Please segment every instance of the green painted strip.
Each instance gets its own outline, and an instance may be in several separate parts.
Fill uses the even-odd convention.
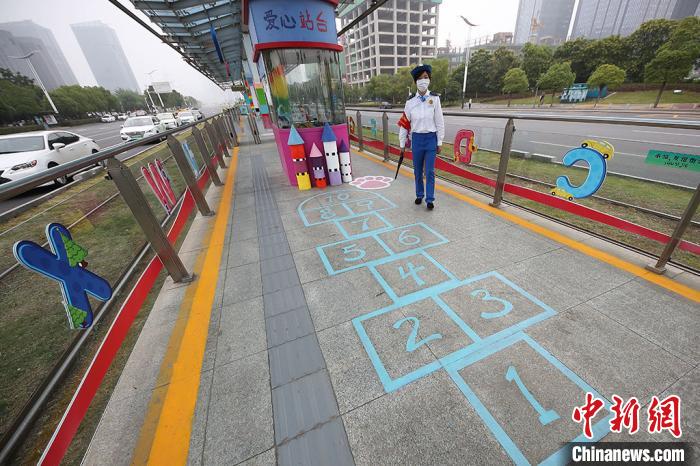
[[[649,150],[645,162],[648,164],[681,169],[689,171],[700,171],[700,155],[687,154],[656,150]]]

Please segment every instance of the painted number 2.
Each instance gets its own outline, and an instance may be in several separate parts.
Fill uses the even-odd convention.
[[[519,376],[514,366],[509,366],[506,373],[505,377],[507,381],[512,382],[514,381],[521,392],[526,399],[539,415],[539,422],[544,426],[560,418],[557,412],[553,410],[545,410],[523,383]]]
[[[421,340],[416,342],[416,338],[418,333],[419,325],[419,320],[414,317],[407,317],[397,321],[393,325],[394,329],[399,329],[403,323],[408,321],[413,323],[413,327],[411,332],[407,340],[406,345],[406,352],[412,352],[421,346],[428,343],[430,341],[442,338],[442,335],[438,333],[433,334]]]
[[[477,297],[480,295],[484,295],[480,298],[484,301],[495,301],[501,303],[502,307],[501,311],[493,312],[482,312],[481,317],[486,319],[490,319],[502,317],[510,313],[513,308],[513,306],[509,301],[499,298],[491,296],[487,290],[483,289],[478,289],[471,292],[470,295],[473,297]]]

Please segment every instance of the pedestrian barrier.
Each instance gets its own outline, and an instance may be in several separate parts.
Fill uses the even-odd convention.
[[[0,302],[6,311],[0,317],[0,335],[4,362],[0,384],[0,396],[5,403],[0,416],[0,463],[4,464],[47,408],[60,415],[67,400],[56,398],[56,392],[69,377],[74,385],[95,353],[100,355],[90,363],[98,368],[80,387],[81,392],[71,403],[75,408],[62,425],[67,425],[54,445],[67,448],[111,363],[163,268],[176,283],[193,280],[192,273],[185,268],[174,246],[195,210],[205,216],[216,215],[205,199],[203,190],[209,181],[222,185],[215,168],[225,166],[225,154],[238,143],[236,128],[240,120],[236,112],[229,110],[201,121],[156,135],[113,147],[17,181],[0,185],[0,202],[60,177],[102,164],[105,176],[86,178],[52,198],[16,216],[0,219]],[[99,278],[100,292],[90,289],[84,290],[68,277],[78,274]],[[127,160],[121,160],[120,154],[157,141],[167,139]],[[97,346],[106,334],[108,344]],[[13,256],[13,247],[17,257],[25,267],[21,267]],[[55,425],[41,427],[52,432]]]
[[[647,268],[656,273],[663,273],[668,262],[700,274],[700,220],[696,216],[700,195],[700,183],[689,174],[690,187],[620,172],[630,168],[617,161],[628,154],[621,153],[614,157],[614,148],[605,149],[603,138],[581,136],[577,128],[583,125],[616,125],[626,127],[677,129],[700,131],[700,124],[691,121],[539,114],[465,113],[444,111],[446,117],[459,117],[460,125],[474,132],[479,149],[465,162],[455,161],[451,155],[458,147],[459,131],[454,145],[446,137],[445,149],[436,162],[436,169],[439,176],[489,195],[493,198],[492,205],[497,207],[503,202],[511,203],[646,254],[657,260]],[[700,156],[681,153],[693,151],[676,144],[676,153],[658,151],[649,144],[646,160],[636,158],[632,164],[638,172],[639,166],[656,175],[663,174],[664,166],[699,171]],[[395,159],[399,154],[397,128],[395,122],[387,135],[386,126],[374,138],[369,130],[358,130],[351,140],[379,154],[390,154]],[[516,126],[534,122],[570,123],[569,133],[547,133],[528,130],[516,131]],[[518,149],[530,140],[540,141],[547,151],[530,152]],[[569,145],[553,142],[554,137],[577,141]],[[401,111],[383,110],[383,120],[392,113],[397,119]],[[358,122],[363,118],[360,109],[352,109]],[[411,160],[410,150],[406,152],[406,159]],[[622,139],[626,142],[637,142],[632,139]]]

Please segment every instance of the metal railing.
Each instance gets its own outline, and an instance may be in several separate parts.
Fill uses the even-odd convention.
[[[504,190],[508,186],[507,177],[525,179],[536,183],[547,184],[537,180],[533,180],[508,172],[511,159],[512,147],[517,121],[532,121],[566,123],[597,124],[678,129],[700,130],[700,122],[690,120],[634,118],[611,116],[559,115],[540,113],[505,113],[472,111],[466,112],[443,111],[443,115],[463,118],[465,122],[475,118],[505,121],[501,147],[498,156],[498,169],[476,166],[495,173],[496,177],[490,185],[495,186],[490,194],[493,198],[491,205],[497,208],[503,201]],[[640,248],[634,248],[656,258],[656,264],[647,266],[648,270],[661,274],[665,272],[667,264],[680,243],[689,226],[697,225],[693,218],[697,211],[700,200],[700,183],[698,183],[682,214],[677,216],[662,212],[656,212],[651,209],[639,208],[640,211],[651,214],[657,214],[660,218],[676,220],[676,224],[672,234],[667,239],[661,254],[651,254]],[[382,132],[381,145],[377,139],[372,146],[378,151],[382,151],[385,160],[389,160],[389,154],[392,149],[389,140],[390,129],[387,114],[402,114],[402,110],[381,110],[364,108],[346,107],[349,116],[353,110],[356,130],[354,136],[360,150],[364,150],[368,144],[367,135],[363,134],[362,112],[382,113]],[[613,200],[611,204],[623,205],[632,208],[636,206]],[[465,167],[475,166],[473,162]],[[536,210],[527,209],[539,214]],[[606,199],[599,196],[596,199]]]
[[[194,277],[185,267],[166,234],[165,228],[175,216],[188,191],[193,198],[197,209],[204,217],[215,214],[208,204],[200,187],[181,144],[175,137],[191,130],[196,147],[204,162],[201,173],[207,172],[214,185],[222,185],[216,166],[225,167],[224,154],[239,143],[235,127],[240,117],[236,109],[230,109],[220,114],[146,138],[116,146],[22,179],[0,185],[0,201],[6,200],[63,176],[102,164],[107,172],[107,179],[114,183],[118,192],[146,239],[145,247],[135,250],[129,265],[114,285],[113,297],[95,310],[93,326],[78,333],[14,419],[0,441],[0,464],[5,463],[27,434],[57,387],[64,378],[79,355],[94,327],[120,297],[120,293],[130,282],[143,259],[151,249],[162,262],[165,269],[175,282],[190,282]],[[126,151],[158,141],[164,138],[167,142],[163,145],[171,152],[166,161],[172,156],[184,181],[185,188],[171,212],[163,219],[158,219],[139,184],[139,180],[125,163],[115,158]],[[116,195],[112,195],[74,223],[79,222],[111,200]]]

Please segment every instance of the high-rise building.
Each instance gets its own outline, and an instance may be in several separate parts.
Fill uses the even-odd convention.
[[[570,22],[573,12],[575,0],[520,0],[518,9],[514,39],[514,44],[523,44],[527,42],[556,45],[566,41]]]
[[[127,89],[139,92],[139,87],[132,70],[115,32],[111,27],[99,21],[92,21],[83,23],[72,24],[71,27],[99,86],[103,87],[111,91],[119,89]]]
[[[614,35],[627,36],[637,30],[642,23],[654,19],[678,19],[698,14],[698,7],[700,0],[580,0],[574,23],[571,36],[573,38],[583,37],[593,39],[599,39]]]
[[[380,74],[393,74],[399,68],[419,63],[436,56],[438,19],[438,10],[442,0],[388,0],[385,4],[374,11],[345,33],[345,47],[346,75],[350,84],[365,84],[374,76]],[[351,0],[339,8],[338,14],[343,28],[358,17],[372,5],[372,0]]]
[[[0,66],[22,74],[32,79],[35,79],[24,60],[18,60],[9,57],[25,55],[31,52],[36,52],[31,58],[32,63],[45,87],[49,90],[65,85],[79,84],[63,53],[58,45],[52,32],[48,29],[38,25],[30,20],[0,23]]]

